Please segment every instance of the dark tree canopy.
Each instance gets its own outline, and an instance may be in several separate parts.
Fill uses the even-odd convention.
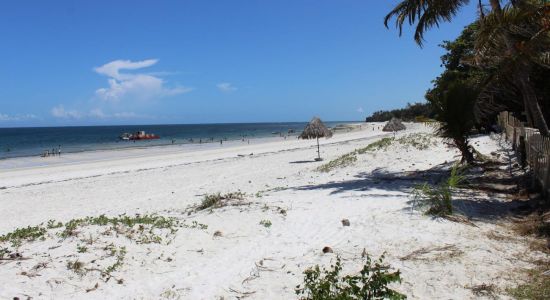
[[[432,118],[434,115],[433,111],[429,103],[408,103],[405,108],[390,110],[386,111],[382,110],[375,112],[370,116],[366,118],[366,122],[387,122],[393,118],[397,118],[406,121],[414,121],[419,118]]]

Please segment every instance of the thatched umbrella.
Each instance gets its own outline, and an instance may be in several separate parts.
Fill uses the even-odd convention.
[[[323,123],[318,117],[314,117],[305,128],[303,132],[299,136],[299,138],[306,139],[311,139],[315,138],[317,141],[318,158],[315,160],[321,160],[320,154],[319,139],[320,137],[324,137],[328,138],[332,137],[332,133]]]
[[[394,117],[384,126],[383,131],[390,132],[394,132],[407,129],[406,128],[406,127],[401,121],[401,120]]]

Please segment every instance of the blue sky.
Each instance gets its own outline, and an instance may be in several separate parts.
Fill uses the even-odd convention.
[[[475,19],[475,7],[466,7],[453,22],[432,30],[427,34],[424,48],[419,48],[413,41],[408,29],[400,39],[395,29],[386,30],[382,19],[397,1],[351,0],[329,0],[137,1],[18,1],[3,1],[0,11],[1,62],[0,73],[0,127],[123,124],[200,123],[291,121],[305,121],[316,115],[325,120],[360,120],[373,111],[404,106],[408,102],[422,101],[424,93],[431,85],[430,81],[441,72],[439,57],[443,52],[438,46],[442,41],[455,38],[463,27]]]

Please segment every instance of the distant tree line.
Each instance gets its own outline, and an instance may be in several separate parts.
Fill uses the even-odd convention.
[[[430,103],[408,103],[405,108],[390,110],[382,110],[374,112],[371,116],[367,117],[365,121],[368,122],[383,122],[388,121],[393,117],[401,119],[405,121],[413,121],[421,119],[432,118],[436,115],[435,114]]]

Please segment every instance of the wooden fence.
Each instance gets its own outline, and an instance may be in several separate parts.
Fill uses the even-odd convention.
[[[550,184],[550,138],[541,135],[537,129],[525,127],[523,123],[516,118],[509,112],[500,112],[498,119],[499,124],[503,130],[503,133],[507,141],[511,143],[513,148],[518,155],[523,166],[528,168],[532,174],[533,184],[539,184],[545,197],[549,194]]]

